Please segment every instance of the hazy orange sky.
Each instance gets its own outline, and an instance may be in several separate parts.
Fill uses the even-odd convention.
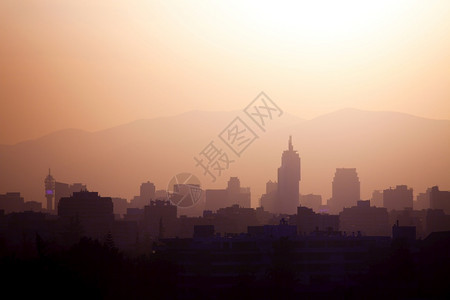
[[[241,110],[261,91],[265,91],[286,112],[304,118],[310,118],[344,107],[352,107],[369,110],[393,110],[431,118],[450,119],[450,1],[276,1],[189,1],[107,0],[103,1],[57,0],[1,0],[0,8],[0,144],[11,144],[66,128],[98,130],[139,119],[178,114],[190,110]]]

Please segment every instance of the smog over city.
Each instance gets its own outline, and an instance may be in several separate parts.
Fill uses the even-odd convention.
[[[0,3],[0,260],[3,293],[12,297],[123,299],[447,299],[450,292],[450,1],[145,1],[5,0]]]

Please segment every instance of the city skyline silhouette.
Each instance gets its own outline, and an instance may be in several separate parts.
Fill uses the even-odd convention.
[[[164,287],[172,281],[171,298],[199,297],[197,293],[207,293],[212,300],[225,290],[234,289],[239,293],[256,289],[271,300],[282,294],[288,297],[304,295],[327,297],[350,293],[358,299],[376,284],[383,284],[382,291],[401,296],[426,295],[445,295],[448,291],[443,280],[429,281],[424,278],[430,275],[435,276],[444,270],[446,265],[428,267],[428,271],[412,272],[405,278],[405,271],[425,267],[432,257],[440,261],[449,261],[447,249],[450,244],[450,191],[431,186],[414,198],[413,189],[404,184],[384,189],[380,198],[373,199],[381,206],[375,206],[368,200],[361,199],[358,168],[337,168],[332,183],[332,197],[324,204],[320,195],[300,195],[301,166],[305,161],[294,147],[293,138],[289,135],[287,146],[281,153],[281,161],[276,182],[269,180],[257,206],[250,208],[252,187],[242,187],[239,177],[230,176],[226,189],[204,189],[197,178],[191,183],[192,173],[177,174],[164,191],[148,179],[140,184],[139,195],[130,199],[103,195],[87,187],[91,184],[62,182],[48,169],[47,175],[42,177],[41,186],[46,206],[34,201],[25,201],[20,193],[8,192],[0,195],[0,237],[3,242],[0,248],[6,269],[23,259],[35,261],[35,267],[24,265],[18,269],[45,268],[46,260],[51,257],[54,267],[79,277],[79,285],[89,284],[98,297],[122,298],[132,292],[124,292],[133,284],[135,297],[151,296],[166,299],[168,294]],[[88,265],[78,264],[78,271],[74,271],[72,256],[77,255],[85,262],[100,253],[110,263],[130,267],[137,260],[148,267],[143,269],[149,273],[152,264],[168,263],[170,278],[162,277],[160,287],[144,293],[150,283],[131,283],[118,275],[119,270],[113,270],[116,279],[112,279],[105,266],[94,263]],[[92,270],[103,283],[93,284],[89,276],[80,274]],[[211,147],[206,153],[217,157],[223,150]],[[197,201],[190,200],[188,207],[183,199],[193,197],[190,188],[195,188]],[[52,278],[53,273],[40,270],[44,278]],[[383,280],[377,279],[379,272],[385,273]],[[17,261],[10,261],[10,255],[18,256]],[[443,252],[439,253],[436,249],[438,242]],[[79,248],[83,249],[81,254],[73,254]],[[362,290],[353,291],[348,284]],[[424,293],[424,287],[433,289]],[[436,255],[430,255],[428,251],[435,251]],[[422,281],[417,287],[414,281]],[[404,285],[398,290],[400,281]]]
[[[355,110],[341,110],[312,120],[300,120],[286,116],[282,117],[244,153],[216,183],[210,183],[200,170],[191,165],[192,156],[223,128],[233,112],[192,112],[173,117],[138,121],[102,131],[92,133],[76,130],[61,131],[38,139],[0,148],[0,160],[6,172],[1,172],[0,192],[20,191],[27,201],[43,201],[40,183],[43,170],[51,167],[54,173],[58,173],[60,180],[87,183],[103,194],[109,194],[131,200],[136,193],[136,182],[152,179],[159,189],[164,189],[173,174],[187,171],[196,174],[205,188],[215,188],[224,185],[228,176],[238,175],[253,190],[251,204],[255,208],[260,196],[265,193],[265,183],[269,180],[276,180],[276,169],[283,143],[283,136],[293,135],[298,144],[299,154],[309,158],[302,168],[304,175],[301,194],[321,194],[324,205],[331,196],[331,180],[337,167],[357,167],[361,182],[361,198],[370,199],[374,190],[381,190],[405,183],[419,193],[424,192],[428,187],[436,185],[448,190],[450,160],[447,154],[450,149],[450,145],[445,142],[445,136],[450,133],[450,121],[440,120],[430,120],[392,112],[371,112]],[[161,138],[155,130],[165,130],[165,136]],[[253,168],[263,170],[255,175],[251,172]],[[50,145],[60,144],[61,152]],[[212,122],[206,130],[203,122]],[[80,146],[86,142],[92,149]],[[158,174],[146,171],[158,169]],[[162,147],[152,147],[155,142]],[[385,132],[385,128],[391,128],[391,132]],[[436,146],[424,148],[424,144]],[[121,173],[118,168],[124,168],[125,172]],[[437,159],[430,162],[429,156]],[[190,127],[184,126],[186,122],[190,123]],[[178,152],[177,147],[184,150]]]
[[[449,299],[450,293],[450,0],[353,1],[219,1],[99,0],[95,1],[59,0],[20,1],[0,0],[0,224],[0,265],[3,294],[11,298],[174,299],[186,300],[201,299]]]

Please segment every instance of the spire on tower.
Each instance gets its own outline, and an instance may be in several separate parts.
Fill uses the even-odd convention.
[[[292,138],[291,134],[289,137],[289,149],[288,147],[289,151],[293,151]]]

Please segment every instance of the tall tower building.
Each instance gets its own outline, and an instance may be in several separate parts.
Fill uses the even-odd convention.
[[[355,168],[337,168],[332,184],[332,198],[328,202],[329,209],[330,213],[336,214],[342,211],[344,207],[352,207],[357,205],[357,203],[360,199],[360,182]]]
[[[45,195],[47,202],[47,210],[52,211],[53,209],[53,203],[55,191],[55,180],[51,174],[49,168],[49,173],[45,179]]]
[[[300,171],[300,158],[298,153],[293,148],[291,135],[289,138],[288,149],[283,152],[281,161],[281,165],[278,169],[277,203],[274,208],[274,213],[280,213],[295,214],[299,205],[299,183],[301,178]]]
[[[228,187],[227,189],[229,194],[232,195],[239,194],[241,190],[240,183],[240,181],[238,177],[230,177],[229,181],[228,182]]]
[[[151,200],[154,200],[155,196],[156,189],[154,183],[148,181],[143,183],[142,183],[140,187],[140,203],[139,207],[144,207],[145,205],[149,205]]]

